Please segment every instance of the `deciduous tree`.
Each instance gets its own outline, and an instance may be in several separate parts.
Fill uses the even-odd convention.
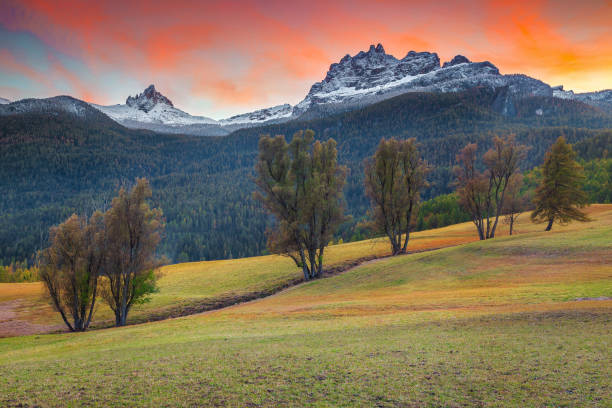
[[[151,209],[146,201],[152,194],[148,181],[144,179],[138,179],[135,186],[128,192],[125,188],[121,189],[118,196],[113,199],[111,207],[105,214],[104,218],[106,231],[106,248],[104,268],[103,297],[115,314],[115,322],[118,327],[126,324],[127,316],[133,305],[150,300],[148,295],[156,291],[156,277],[155,270],[161,265],[162,261],[156,257],[156,249],[160,241],[164,225],[162,211],[157,208]]]
[[[90,325],[94,311],[99,277],[103,263],[104,253],[104,226],[102,214],[97,211],[88,222],[86,218],[73,215],[63,223],[56,227],[52,227],[50,231],[50,246],[41,252],[40,263],[40,276],[54,307],[61,315],[64,322],[70,331],[85,331]]]
[[[382,139],[374,156],[365,162],[365,182],[366,194],[370,199],[372,210],[373,224],[377,232],[384,233],[389,239],[393,255],[405,253],[409,240],[411,228],[420,198],[420,192],[426,184],[427,164],[421,159],[415,139],[400,141],[393,139],[386,140]]]
[[[509,235],[513,235],[514,227],[521,212],[527,209],[528,202],[527,195],[521,194],[521,190],[523,183],[523,175],[515,172],[509,180],[503,209],[504,221],[509,227]]]
[[[495,137],[493,141],[493,147],[483,155],[484,171],[478,171],[477,144],[469,144],[461,150],[456,159],[458,164],[455,169],[457,193],[461,204],[470,214],[479,234],[481,240],[494,238],[499,219],[503,208],[506,191],[511,177],[518,171],[519,163],[525,156],[527,148],[515,142],[514,136],[509,136],[505,138]]]
[[[332,139],[325,142],[314,141],[314,132],[310,130],[295,132],[292,141],[288,144],[283,136],[263,136],[259,142],[259,157],[256,166],[257,177],[255,181],[258,188],[254,195],[276,219],[276,226],[268,232],[268,245],[271,252],[290,256],[303,271],[305,281],[320,276],[322,272],[324,251],[338,227],[345,219],[343,212],[343,197],[342,190],[346,179],[347,169],[337,163],[336,142]]]

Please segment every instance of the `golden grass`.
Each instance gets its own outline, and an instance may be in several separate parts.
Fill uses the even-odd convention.
[[[612,206],[593,206],[588,210],[594,222],[556,228],[547,234],[541,225],[522,224],[518,235],[370,262],[337,275],[291,287],[275,295],[220,310],[175,319],[79,334],[59,334],[0,339],[0,405],[78,406],[84,404],[110,406],[380,406],[384,407],[405,406],[608,406],[612,384],[612,362],[611,358],[612,274]],[[280,257],[260,257],[251,259],[184,264],[166,267],[162,287],[175,294],[165,300],[238,290],[252,290],[265,281],[296,271]],[[472,225],[464,224],[416,234],[411,249],[474,241]],[[330,247],[330,258],[339,263],[373,253],[385,254],[385,243],[368,241]],[[210,290],[203,280],[224,286],[218,292]],[[242,270],[259,278],[235,280]]]
[[[199,305],[211,304],[223,299],[230,299],[261,292],[272,292],[301,278],[301,273],[289,258],[277,256],[262,256],[242,259],[184,263],[166,266],[161,269],[160,292],[153,295],[149,303],[135,307],[130,316],[131,321],[143,321],[155,316],[167,316],[187,314]],[[19,320],[42,325],[40,330],[45,331],[44,324],[48,325],[49,330],[55,330],[61,323],[60,317],[52,309],[45,297],[41,283],[21,283],[17,284],[0,284],[0,304],[17,299],[21,301],[15,311]],[[468,222],[437,229],[412,233],[408,251],[415,252],[464,244],[478,240],[472,223]],[[329,246],[326,252],[326,267],[334,267],[366,258],[382,257],[389,254],[389,245],[385,238]],[[599,220],[595,223],[573,223],[567,226],[555,226],[551,235],[588,229],[600,224],[610,225],[612,217],[612,205],[592,205],[586,209],[590,216]],[[526,214],[522,214],[515,228],[515,235],[524,235],[542,231],[545,226],[532,224]],[[381,292],[369,291],[367,296],[378,299],[385,304],[399,301],[392,292],[407,289],[398,287],[391,290],[386,289]],[[112,315],[107,306],[99,302],[94,321],[98,326],[111,319]],[[532,271],[536,275],[532,278],[548,280],[541,272],[542,265],[534,263],[524,269],[521,279],[526,279]],[[573,274],[548,268],[551,274],[555,274],[558,282],[572,278]],[[510,285],[515,278],[505,275],[497,277],[499,285]],[[507,226],[500,222],[497,240],[507,235]],[[314,299],[308,296],[301,300],[311,302],[311,306],[317,303],[326,303],[325,299]],[[504,264],[522,262],[521,257],[503,259]],[[0,322],[0,336],[18,334],[4,331]],[[439,296],[435,293],[423,292],[423,298]],[[585,266],[590,260],[583,258],[576,261]],[[352,296],[358,296],[359,291],[351,288]],[[335,292],[331,296],[337,299],[343,295]],[[481,272],[477,267],[471,273]],[[382,267],[371,265],[374,269]],[[574,262],[568,257],[567,262]]]
[[[358,316],[417,311],[482,311],[490,308],[491,312],[518,310],[547,310],[555,305],[566,308],[569,301],[583,307],[594,302],[600,307],[610,307],[611,301],[572,301],[577,298],[586,297],[612,296],[612,206],[591,206],[589,213],[596,220],[588,224],[573,224],[557,229],[551,233],[536,232],[472,244],[468,246],[379,260],[331,278],[300,285],[275,296],[215,313],[232,318],[259,318],[267,314],[278,316],[354,315]],[[585,236],[590,240],[589,246],[581,249],[581,241]],[[461,231],[465,224],[448,228],[455,232]],[[530,225],[522,228],[532,231],[536,226]],[[571,251],[564,250],[564,245],[575,248]],[[438,234],[432,233],[430,240]]]

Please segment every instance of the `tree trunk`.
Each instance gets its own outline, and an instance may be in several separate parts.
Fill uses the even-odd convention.
[[[325,247],[321,247],[320,249],[319,247],[318,264],[318,269],[317,274],[319,277],[322,276],[323,266],[323,256]]]
[[[406,225],[405,240],[403,245],[402,252],[403,253],[405,254],[407,250],[407,246],[409,241],[410,235],[410,225],[412,216],[413,202],[414,201],[411,201],[407,212],[406,219]]]
[[[505,197],[505,193],[508,183],[508,181],[510,176],[508,176],[505,180],[504,184],[504,188],[502,189],[500,201],[496,202],[496,212],[495,219],[491,233],[491,238],[494,238],[499,218],[501,214],[501,210],[503,206]],[[510,235],[512,235],[511,230],[512,232],[512,226],[510,226]]]
[[[93,314],[95,304],[97,289],[97,280],[96,278],[94,285],[93,294],[89,312],[87,319],[84,326],[84,330],[86,330],[89,326],[91,322]]]
[[[83,325],[83,321],[82,320],[79,316],[75,316],[74,319],[74,327],[75,331],[84,331]]]
[[[550,218],[549,221],[549,222],[545,230],[546,231],[550,231],[552,227],[554,220],[554,218]]]
[[[480,241],[481,240],[485,240],[484,232],[484,228],[482,219],[478,220],[473,220],[474,223],[477,229]]]
[[[299,249],[299,251],[302,267],[303,272],[304,276],[304,280],[307,281],[310,279],[310,274],[309,274],[307,261],[305,257],[303,249]]]
[[[389,237],[391,242],[392,250],[392,254],[393,256],[397,255],[400,251],[400,246],[397,241],[397,237],[394,230],[394,232],[390,234],[389,233]]]
[[[514,217],[512,214],[510,217],[509,232],[510,237],[513,233],[513,229]]]

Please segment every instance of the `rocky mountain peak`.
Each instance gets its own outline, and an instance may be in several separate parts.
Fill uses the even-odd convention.
[[[332,92],[343,88],[364,89],[378,86],[410,76],[430,72],[440,67],[440,61],[436,53],[410,51],[403,59],[399,60],[392,55],[386,53],[381,43],[375,45],[371,44],[368,51],[361,51],[354,56],[346,55],[337,63],[331,64],[326,76],[322,81],[314,84],[311,89],[309,95],[313,96],[318,93]]]
[[[381,46],[383,45],[379,43],[375,46],[372,44],[371,44],[367,53],[367,54],[380,53],[385,54],[385,51],[383,46]]]
[[[297,116],[311,110],[326,112],[345,109],[351,106],[361,106],[406,92],[435,92],[440,93],[457,92],[476,87],[500,88],[507,87],[509,98],[528,96],[552,96],[552,90],[547,84],[523,75],[502,75],[496,67],[488,61],[474,62],[462,55],[457,55],[442,66],[437,53],[409,51],[402,60],[386,53],[382,44],[368,46],[368,51],[361,51],[354,56],[346,55],[337,63],[331,64],[328,72],[323,80],[314,84],[305,98],[295,106],[293,114]]]
[[[450,62],[446,62],[443,64],[443,68],[445,68],[449,66],[452,66],[465,63],[471,63],[471,61],[466,57],[462,55],[456,55]]]
[[[149,112],[152,108],[158,104],[164,104],[173,107],[173,103],[166,97],[162,94],[156,90],[154,85],[150,85],[140,94],[133,97],[129,95],[126,101],[126,105],[136,108],[145,112]]]

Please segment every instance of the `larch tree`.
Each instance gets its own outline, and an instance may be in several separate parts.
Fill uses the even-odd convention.
[[[343,214],[344,201],[342,192],[348,170],[337,163],[336,142],[332,139],[325,142],[314,141],[314,132],[310,130],[296,132],[291,142],[286,143],[284,136],[263,136],[259,142],[259,156],[255,167],[257,175],[255,182],[258,188],[254,195],[275,218],[276,222],[273,228],[268,231],[268,246],[271,252],[286,255],[292,258],[298,267],[302,268],[305,281],[318,277],[322,274],[324,251],[340,224],[346,219]]]
[[[106,232],[106,247],[102,296],[114,313],[116,326],[122,326],[126,325],[128,313],[134,305],[148,301],[150,294],[157,291],[155,270],[163,263],[156,256],[156,249],[160,241],[164,226],[162,211],[156,208],[152,210],[146,201],[153,195],[147,179],[138,179],[135,186],[129,192],[122,188],[117,196],[112,201],[111,208],[106,212],[104,217]]]
[[[420,199],[420,192],[426,185],[427,166],[420,156],[415,139],[401,141],[394,139],[386,140],[382,139],[374,156],[365,162],[365,189],[371,203],[371,213],[375,230],[387,236],[391,245],[392,254],[395,255],[406,252],[410,236],[410,232]]]
[[[581,189],[585,179],[582,166],[574,160],[576,155],[571,145],[567,144],[564,137],[560,136],[547,153],[542,168],[542,183],[537,187],[533,201],[535,208],[531,215],[532,222],[547,223],[546,231],[550,231],[554,223],[566,224],[573,220],[585,222],[589,220],[586,214],[580,210],[587,204],[588,198],[586,193]]]
[[[470,215],[476,227],[481,240],[494,238],[498,224],[499,218],[502,212],[510,178],[518,171],[520,162],[525,156],[528,147],[516,143],[515,139],[512,135],[505,138],[495,137],[493,141],[493,147],[483,155],[484,171],[478,171],[477,144],[469,144],[461,150],[456,159],[458,164],[455,169],[457,193],[459,198],[459,202]]]
[[[96,211],[88,222],[86,218],[73,215],[60,225],[50,229],[50,246],[40,253],[40,276],[54,307],[61,315],[64,322],[70,331],[85,331],[90,325],[94,311],[97,293],[98,282],[103,263],[105,248],[104,226],[102,214]]]

